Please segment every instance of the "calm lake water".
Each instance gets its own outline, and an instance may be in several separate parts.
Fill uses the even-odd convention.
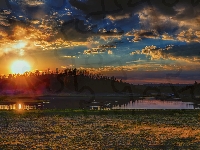
[[[136,100],[135,102],[131,101],[127,104],[121,105],[117,105],[112,108],[113,109],[194,109],[194,105],[193,104],[195,103],[189,102],[173,101],[169,101],[153,100],[147,100],[143,99],[145,100]]]
[[[65,98],[58,98],[58,97],[54,99],[49,99],[50,103],[45,105],[46,108],[66,108],[77,109],[81,107],[83,104],[83,107],[87,106],[86,108],[94,107],[99,108],[101,107],[101,104],[104,104],[104,108],[107,107],[107,108],[116,109],[196,109],[200,107],[200,105],[194,105],[194,103],[192,102],[183,102],[180,100],[175,100],[177,99],[171,100],[157,100],[153,97],[144,97],[143,99],[139,99],[134,101],[131,101],[126,98],[123,99],[122,97],[104,97],[97,99],[97,98],[91,103],[87,103],[87,101],[81,105],[80,104],[80,99],[84,100],[87,98],[83,97],[72,97],[67,99]],[[103,102],[102,100],[103,98]]]
[[[84,108],[88,109],[92,108],[96,109],[100,109],[101,107],[111,109],[200,109],[200,104],[195,104],[192,102],[183,102],[180,100],[173,99],[171,100],[157,100],[153,97],[144,97],[140,99],[131,102],[129,98],[117,97],[99,97],[101,98],[96,97],[94,101],[86,100],[90,98],[82,97],[44,97],[42,98],[43,102],[32,103],[20,102],[12,102],[12,104],[8,102],[4,102],[0,103],[0,110],[7,109],[5,110],[12,109],[28,109],[26,110],[33,109],[77,109]]]

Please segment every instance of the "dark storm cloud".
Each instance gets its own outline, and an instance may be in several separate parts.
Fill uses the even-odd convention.
[[[85,14],[90,16],[96,19],[103,19],[101,18],[105,16],[103,15],[111,15],[115,16],[134,13],[135,12],[137,12],[146,7],[151,7],[151,9],[152,9],[156,8],[158,11],[164,15],[172,16],[176,15],[177,11],[172,7],[169,7],[168,3],[169,4],[173,4],[174,1],[173,0],[165,2],[166,1],[156,0],[108,0],[110,1],[102,0],[88,0],[83,2],[78,0],[69,0],[70,4],[78,9],[82,10]],[[184,1],[180,1],[180,4],[182,4],[186,5]]]
[[[151,5],[152,3],[153,8],[157,9],[158,13],[162,13],[160,14],[167,16],[175,17],[175,16],[180,19],[189,18],[191,19],[191,17],[196,17],[197,14],[195,13],[199,12],[200,4],[199,6],[198,2],[196,6],[194,6],[192,1],[180,0],[151,0]]]
[[[25,11],[28,18],[32,19],[36,19],[41,20],[39,19],[44,18],[45,15],[48,15],[49,9],[47,7],[39,6],[24,6]]]
[[[0,14],[0,26],[10,26],[10,19],[15,20],[19,20],[19,25],[21,21],[31,23],[32,20],[40,21],[44,18],[47,22],[51,19],[54,20],[55,26],[51,31],[52,32],[57,29],[61,31],[66,40],[73,41],[87,41],[87,38],[93,36],[112,36],[121,35],[125,32],[137,28],[140,20],[141,28],[147,32],[138,31],[138,33],[134,33],[136,38],[133,40],[140,41],[142,37],[149,38],[157,38],[159,33],[161,35],[166,32],[171,34],[180,32],[189,28],[195,26],[194,28],[199,28],[197,25],[200,19],[199,15],[200,11],[199,7],[200,5],[194,7],[190,1],[184,2],[186,1],[181,0],[177,3],[173,0],[167,2],[158,0],[89,0],[82,1],[78,0],[69,0],[69,3],[65,1],[60,0],[58,3],[59,9],[54,9],[54,3],[49,0],[45,1],[31,0],[27,0],[21,1],[14,0],[9,2],[12,9],[12,14],[8,15]],[[70,9],[72,13],[69,18],[66,14],[65,7]],[[100,22],[103,18],[109,20],[109,24]],[[122,29],[116,32],[112,32],[115,28],[119,28],[119,25]],[[139,20],[135,18],[134,14],[139,14]],[[73,13],[79,10],[84,13]],[[21,14],[24,18],[18,18]],[[14,16],[17,18],[14,19],[10,16]],[[146,31],[147,28],[153,31]],[[125,22],[125,20],[130,20],[130,22]],[[105,27],[109,25],[109,30]],[[87,17],[91,17],[91,20],[87,18]],[[190,19],[189,23],[186,19]],[[63,25],[60,21],[64,21]],[[45,26],[53,26],[51,24]],[[183,37],[179,38],[183,41]],[[78,19],[71,19],[73,18],[80,18]],[[57,15],[53,15],[54,12]],[[181,28],[178,32],[176,31]],[[61,8],[61,3],[63,5]],[[13,22],[11,20],[11,25]],[[76,7],[78,10],[75,10]],[[67,5],[71,4],[71,6]],[[64,20],[61,18],[65,18]],[[180,23],[178,22],[183,21]],[[32,25],[36,26],[35,24]]]
[[[40,20],[47,15],[51,16],[53,12],[59,13],[58,14],[55,19],[59,19],[63,17],[67,18],[65,21],[68,19],[77,18],[80,20],[81,15],[84,21],[89,17],[96,20],[101,20],[106,18],[111,20],[115,23],[118,19],[124,22],[124,19],[129,20],[133,17],[133,14],[137,14],[143,11],[147,11],[143,18],[140,18],[141,27],[152,29],[154,29],[160,33],[168,32],[167,33],[176,31],[178,28],[178,23],[173,21],[178,21],[190,19],[194,18],[196,22],[194,23],[198,23],[199,10],[199,5],[194,7],[190,1],[186,1],[180,0],[176,4],[174,0],[168,1],[167,2],[158,0],[94,0],[88,0],[84,1],[74,0],[69,0],[69,3],[61,0],[58,3],[59,6],[64,5],[61,7],[58,7],[62,10],[66,7],[71,9],[72,13],[71,18],[66,17],[68,16],[58,9],[54,10],[54,2],[49,0],[49,1],[28,0],[20,1],[15,0],[10,3],[12,10],[13,15],[17,17],[20,15],[25,16],[24,20],[28,18],[30,20]],[[75,32],[80,32],[80,34],[88,34],[88,30],[87,32],[82,33],[82,27],[76,27]],[[171,17],[175,20],[163,21],[163,17]],[[74,7],[82,11],[83,13],[76,14]],[[99,22],[95,22],[95,23],[91,19],[91,24],[97,23],[99,27]],[[1,24],[5,24],[5,18],[2,22],[0,18]],[[121,24],[119,20],[116,25]],[[129,22],[133,29],[137,25],[132,26]],[[110,34],[109,31],[104,35]],[[71,4],[71,7],[67,6]],[[122,28],[127,28],[123,26]],[[121,30],[127,30],[123,29]]]
[[[87,37],[88,38],[91,36],[114,36],[121,35],[123,34],[123,30],[115,31],[110,30],[106,31],[105,29],[99,29],[97,32],[93,31],[93,28],[96,28],[96,25],[86,25],[84,24],[84,20],[74,19],[71,20],[66,22],[62,24],[61,30],[60,30],[65,39],[65,40],[72,41],[78,41],[83,42],[87,41]]]
[[[88,17],[91,17],[95,19],[101,19],[106,17],[106,15],[112,15],[113,17],[125,15],[123,14],[130,14],[134,11],[136,11],[140,10],[142,5],[141,6],[138,2],[134,7],[131,3],[130,5],[130,0],[110,0],[106,1],[102,0],[88,0],[84,2],[83,2],[76,0],[69,0],[70,4],[78,9],[82,10]],[[139,1],[135,1],[133,2],[134,4]]]
[[[68,21],[64,23],[63,24],[61,29],[61,33],[62,33],[65,39],[65,40],[72,41],[87,41],[87,39],[90,35],[91,37],[92,31],[88,30],[87,31],[87,27],[88,26],[84,25],[84,21],[82,20],[77,19],[73,19],[73,20]]]
[[[199,29],[200,17],[200,5],[196,1],[197,6],[193,6],[195,2],[191,1],[177,0],[179,1],[171,0],[114,0],[108,0],[110,1],[102,0],[89,0],[85,1],[73,0],[69,0],[70,4],[76,8],[82,11],[86,19],[90,17],[95,20],[101,20],[107,18],[119,24],[125,20],[129,20],[134,17],[134,14],[139,15],[140,24],[140,28],[145,30],[150,29],[155,30],[159,32],[159,34],[163,34],[165,32],[172,34],[191,28]],[[128,24],[134,28],[138,28],[137,25]],[[123,30],[126,30],[124,26],[123,25]]]
[[[200,29],[199,28],[198,24],[200,23],[200,5],[198,5],[194,7],[190,1],[179,0],[179,1],[170,7],[163,3],[163,1],[152,1],[153,7],[155,9],[149,10],[143,10],[139,12],[145,12],[144,14],[141,22],[146,23],[146,27],[149,28],[151,28],[156,30],[159,32],[167,31],[168,32],[174,32],[182,30],[186,30],[190,28],[196,29]],[[165,1],[168,3],[172,3],[176,1],[174,1]]]

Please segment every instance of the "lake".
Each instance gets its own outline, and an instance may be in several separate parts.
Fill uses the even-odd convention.
[[[194,103],[192,102],[173,101],[168,101],[158,100],[145,99],[141,100],[131,101],[126,104],[113,106],[112,110],[113,109],[194,109]]]
[[[191,102],[181,102],[183,101],[177,99],[165,100],[158,100],[153,97],[136,97],[133,99],[128,98],[130,97],[110,96],[96,96],[95,99],[91,99],[91,97],[79,96],[81,97],[75,96],[67,96],[69,97],[63,96],[46,96],[44,97],[40,97],[40,100],[21,100],[23,99],[4,102],[0,102],[0,110],[3,109],[14,109],[18,109],[19,104],[20,105],[22,110],[23,109],[33,109],[32,107],[34,107],[34,109],[81,109],[81,108],[88,109],[198,109],[200,108],[200,104],[195,103]]]

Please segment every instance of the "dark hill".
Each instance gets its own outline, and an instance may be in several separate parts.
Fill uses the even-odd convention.
[[[70,69],[66,69],[66,70],[60,73],[38,73],[40,72],[32,73],[28,73],[21,75],[15,75],[9,74],[8,78],[2,77],[0,79],[0,91],[1,95],[4,94],[22,94],[31,91],[41,95],[56,94],[78,93],[96,95],[101,94],[108,95],[110,94],[119,95],[117,96],[127,94],[131,99],[134,97],[153,96],[157,98],[157,99],[161,99],[165,100],[173,98],[180,98],[185,101],[193,101],[191,100],[199,101],[200,92],[200,84],[197,83],[189,85],[178,85],[168,84],[136,85],[130,84],[117,79],[114,77],[107,77],[100,74],[93,74],[87,71],[83,70]]]

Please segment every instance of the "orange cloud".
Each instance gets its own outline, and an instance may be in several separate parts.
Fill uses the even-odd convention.
[[[133,30],[131,31],[126,33],[125,35],[128,36],[134,36],[133,42],[138,42],[142,40],[142,38],[151,38],[156,39],[160,38],[160,37],[159,33],[155,30]]]

